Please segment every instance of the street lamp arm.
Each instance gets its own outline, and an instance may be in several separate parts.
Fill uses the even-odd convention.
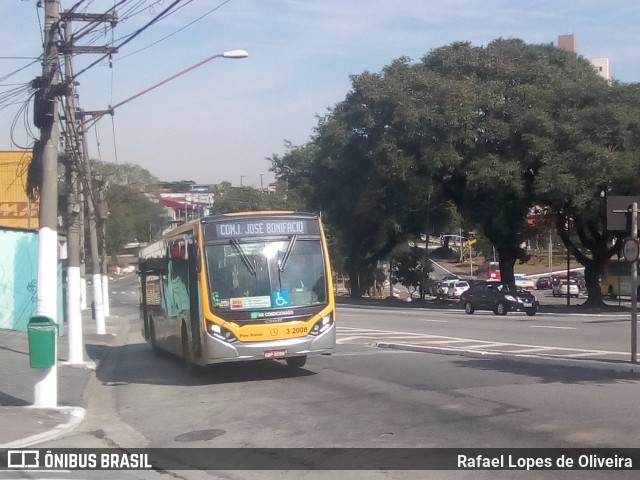
[[[103,116],[108,113],[113,115],[115,109],[161,86],[176,78],[185,74],[211,61],[216,58],[226,58],[237,59],[246,58],[249,54],[244,50],[233,50],[213,55],[191,66],[142,91],[110,107],[99,115],[94,117],[90,120],[90,124],[85,127],[88,128],[94,124]]]

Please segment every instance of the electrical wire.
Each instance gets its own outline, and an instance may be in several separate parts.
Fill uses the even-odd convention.
[[[172,33],[152,43],[133,52],[123,56],[117,58],[116,61],[120,61],[133,55],[143,51],[154,46],[186,29],[219,9],[232,0],[225,0],[214,8]],[[186,4],[182,6],[186,6]]]
[[[116,48],[120,48],[125,45],[131,41],[151,26],[164,17],[166,13],[170,11],[178,4],[183,0],[174,0],[171,4],[158,15],[149,22],[139,29],[116,47]],[[74,76],[71,80],[75,80],[80,75],[99,63],[109,56],[109,54],[107,54],[100,57],[100,58],[89,65],[76,74]]]

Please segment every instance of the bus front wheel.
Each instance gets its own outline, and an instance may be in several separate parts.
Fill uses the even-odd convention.
[[[305,365],[307,360],[307,356],[305,355],[303,356],[299,356],[286,358],[286,362],[289,367],[296,368],[301,368]]]

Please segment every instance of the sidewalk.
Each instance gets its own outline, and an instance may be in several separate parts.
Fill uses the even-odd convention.
[[[68,336],[57,337],[57,346],[58,408],[46,409],[33,407],[34,397],[34,388],[40,373],[37,368],[30,368],[28,340],[27,332],[0,329],[0,416],[2,427],[0,431],[0,448],[15,448],[34,445],[60,436],[78,426],[84,417],[86,401],[85,390],[90,381],[94,378],[96,368],[109,352],[108,346],[115,341],[119,322],[117,318],[106,318],[107,334],[101,335],[96,334],[95,322],[91,319],[91,310],[82,312],[84,350],[84,365],[67,365]]]

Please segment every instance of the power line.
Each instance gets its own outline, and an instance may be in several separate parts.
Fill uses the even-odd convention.
[[[183,0],[174,0],[171,4],[152,20],[138,30],[128,38],[117,46],[118,49],[125,45],[131,41],[143,32],[152,25],[164,17],[165,13],[169,12],[173,8]],[[109,54],[107,54],[100,57],[100,58],[89,65],[76,74],[74,76],[71,80],[75,80],[80,75],[99,63],[109,56]]]
[[[212,13],[216,11],[226,4],[232,0],[225,0],[217,6],[174,32],[144,47],[129,54],[124,56],[118,57],[117,61],[119,61],[138,53],[147,49],[173,36],[189,27],[194,24],[203,19]],[[187,5],[186,3],[183,7]]]

